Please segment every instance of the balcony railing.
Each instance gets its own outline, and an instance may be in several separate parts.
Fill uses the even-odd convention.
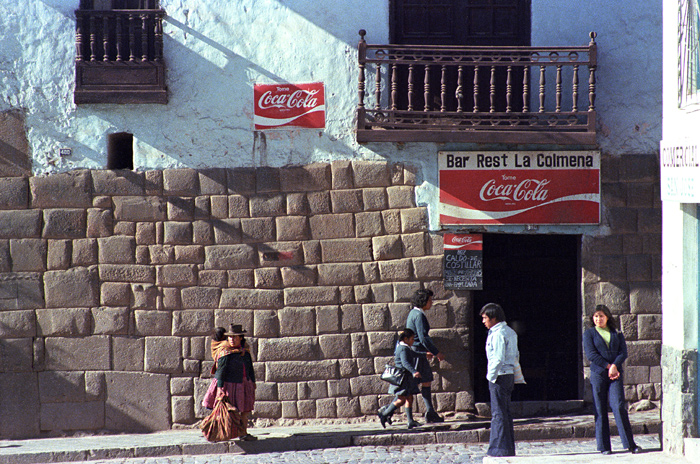
[[[77,104],[84,103],[167,103],[167,92],[165,82],[165,66],[163,60],[163,44],[162,21],[165,11],[161,9],[148,9],[144,10],[128,9],[126,10],[76,10],[76,85],[74,99]]]
[[[567,47],[484,47],[460,46],[369,45],[365,40],[366,31],[360,30],[359,55],[359,71],[357,121],[357,142],[453,142],[562,144],[595,145],[596,50],[595,33],[591,33],[589,46]]]

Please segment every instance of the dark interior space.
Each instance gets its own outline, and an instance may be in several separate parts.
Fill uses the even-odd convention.
[[[487,362],[484,348],[488,333],[479,316],[480,307],[489,302],[495,302],[503,307],[509,325],[518,333],[521,364],[527,385],[516,385],[512,397],[513,401],[553,401],[578,399],[581,367],[580,354],[580,283],[578,259],[580,237],[576,235],[524,235],[484,234],[483,255],[483,290],[474,292],[474,331],[475,401],[489,402],[489,392],[486,376]]]

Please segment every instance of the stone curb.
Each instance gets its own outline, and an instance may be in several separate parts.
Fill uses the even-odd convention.
[[[484,420],[459,422],[451,421],[408,431],[399,422],[384,431],[375,423],[298,427],[274,427],[257,429],[260,440],[253,442],[234,441],[217,443],[206,442],[198,430],[170,431],[138,435],[114,435],[59,439],[55,438],[46,439],[0,442],[0,464],[36,464],[54,462],[69,462],[104,459],[213,454],[253,454],[357,446],[392,446],[460,443],[487,443],[489,438],[489,422]],[[595,436],[593,420],[591,416],[563,416],[544,418],[516,419],[516,441],[554,440],[565,439],[590,438]],[[632,423],[634,435],[649,434],[661,434],[661,422],[657,415],[640,416]],[[616,428],[611,424],[614,434]]]

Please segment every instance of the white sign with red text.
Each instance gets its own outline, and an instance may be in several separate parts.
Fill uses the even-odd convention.
[[[255,106],[254,113],[254,122],[255,130],[261,130],[292,127],[310,128],[317,129],[325,127],[325,95],[323,83],[311,83],[307,84],[255,84],[254,89]]]
[[[440,224],[445,225],[556,224],[598,224],[600,220],[600,152],[592,151],[462,152],[447,152],[439,152],[439,173],[440,193],[439,204]]]

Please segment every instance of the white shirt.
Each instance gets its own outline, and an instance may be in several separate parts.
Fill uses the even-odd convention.
[[[517,334],[504,322],[500,322],[489,329],[486,345],[486,351],[488,363],[487,378],[490,382],[495,383],[498,375],[514,374],[514,366],[518,363],[519,357],[519,353],[517,345]]]

